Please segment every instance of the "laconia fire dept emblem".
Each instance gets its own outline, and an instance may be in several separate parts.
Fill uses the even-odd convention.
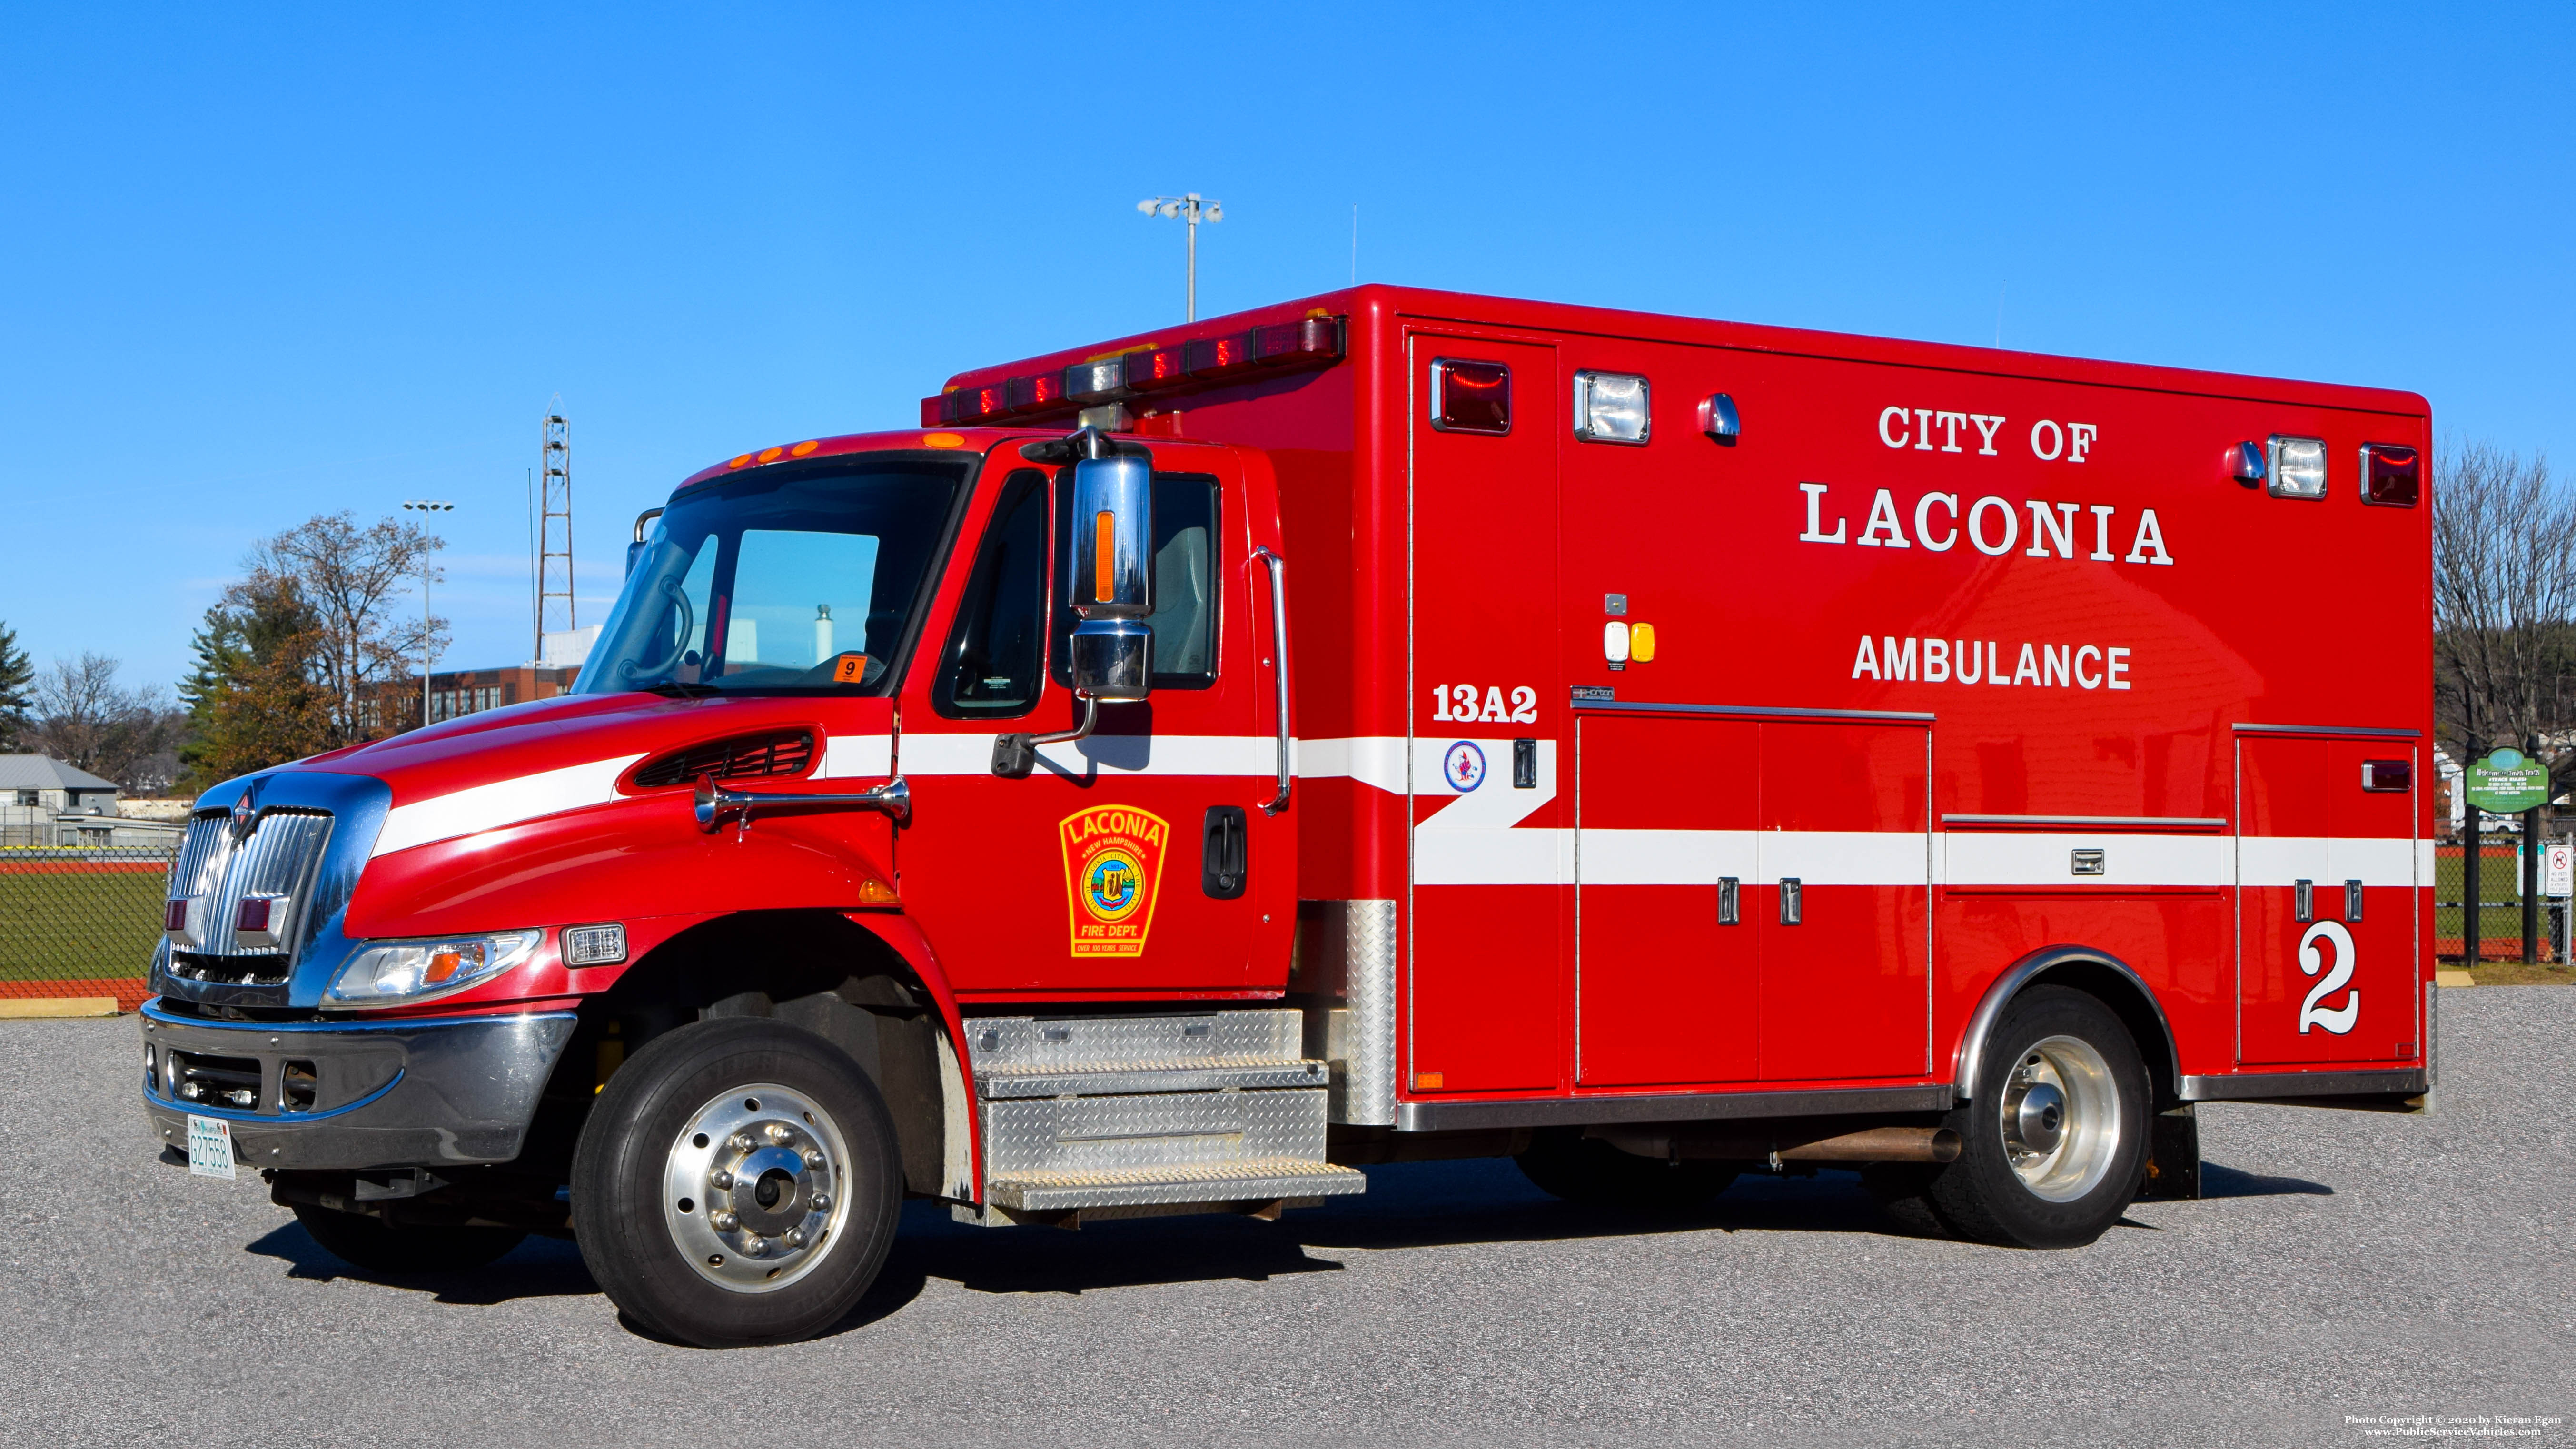
[[[1170,833],[1167,823],[1152,813],[1126,806],[1102,804],[1065,817],[1059,828],[1068,889],[1072,955],[1076,957],[1139,957],[1145,949],[1155,903],[1155,891]]]

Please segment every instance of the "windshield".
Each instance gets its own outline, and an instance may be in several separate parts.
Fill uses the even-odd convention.
[[[647,539],[573,689],[577,694],[662,689],[685,693],[885,692],[892,659],[902,646],[971,458],[881,455],[785,470],[769,468],[691,488],[670,504]]]

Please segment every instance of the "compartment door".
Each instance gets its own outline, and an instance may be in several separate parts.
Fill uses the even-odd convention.
[[[1571,893],[1567,820],[1557,781],[1558,731],[1564,728],[1566,696],[1556,676],[1556,443],[1560,403],[1553,348],[1418,333],[1409,337],[1411,376],[1412,697],[1409,704],[1412,846],[1407,1089],[1415,1094],[1547,1090],[1564,1087],[1569,1067],[1566,910]],[[1508,369],[1508,429],[1476,431],[1431,426],[1430,370],[1443,358]],[[1532,769],[1525,784],[1515,776],[1516,739],[1532,740]]]
[[[1578,1078],[1586,1086],[1682,1085],[1750,1080],[1755,1071],[1757,930],[1747,904],[1754,878],[1758,725],[1750,721],[1590,714],[1577,720],[1576,809]]]
[[[2238,742],[2239,1060],[2249,1066],[2298,1066],[2387,1061],[2413,1057],[2420,1041],[2414,848],[2413,741],[2241,736]],[[2408,790],[2373,789],[2369,768],[2372,761],[2405,763]]]
[[[1745,908],[1760,938],[1758,1069],[1763,1080],[1788,1081],[1922,1076],[1930,1065],[1928,727],[1911,723],[1797,722],[1761,724],[1755,881],[1745,890]]]

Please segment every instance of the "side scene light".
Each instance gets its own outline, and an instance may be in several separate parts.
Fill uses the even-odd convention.
[[[1649,385],[1644,376],[1582,369],[1574,377],[1574,433],[1580,440],[1638,445],[1648,442],[1651,423]]]
[[[2320,500],[2326,496],[2327,480],[2326,446],[2321,439],[2273,435],[2267,440],[2268,492],[2275,497]]]

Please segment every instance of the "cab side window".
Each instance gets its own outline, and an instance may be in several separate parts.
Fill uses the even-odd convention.
[[[1219,484],[1207,475],[1156,473],[1152,484],[1154,566],[1152,628],[1154,632],[1152,685],[1156,690],[1212,688],[1217,666]],[[1069,686],[1067,641],[1077,617],[1067,600],[1062,570],[1055,598],[1055,680]],[[1057,483],[1057,557],[1070,558],[1071,469],[1064,469]]]
[[[931,699],[936,713],[953,718],[1009,717],[1026,713],[1035,705],[1042,686],[1046,624],[1047,502],[1044,474],[1025,468],[1008,477],[984,535],[942,659],[941,673]]]

